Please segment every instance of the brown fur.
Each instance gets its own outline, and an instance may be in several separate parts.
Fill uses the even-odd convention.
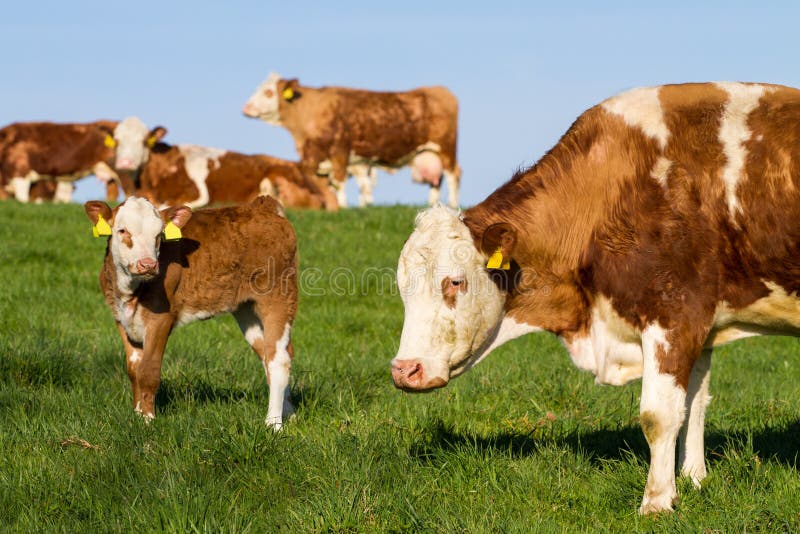
[[[239,203],[252,201],[260,194],[260,186],[263,179],[268,179],[276,190],[277,198],[285,207],[336,210],[338,206],[335,196],[322,181],[304,176],[298,163],[262,155],[247,155],[228,151],[218,159],[218,164],[212,160],[208,162],[209,172],[206,182],[209,194],[209,203]],[[178,205],[195,201],[199,195],[195,182],[190,179],[185,168],[185,158],[178,147],[160,143],[151,151],[149,160],[143,168],[139,178],[140,188],[136,193],[147,198],[157,204]]]
[[[117,123],[112,121],[98,121],[90,123],[63,124],[44,122],[14,123],[0,129],[0,188],[4,187],[13,177],[26,177],[32,170],[44,178],[65,178],[78,179],[91,173],[93,165],[102,161],[113,168],[114,149],[104,146],[105,135],[112,134]],[[40,193],[41,198],[52,199],[52,194]]]
[[[261,197],[250,204],[241,206],[201,210],[193,213],[182,230],[183,238],[176,242],[162,242],[160,246],[159,273],[154,279],[141,283],[126,306],[132,313],[140,312],[147,333],[144,345],[132,340],[120,322],[119,310],[115,303],[120,297],[116,283],[117,276],[112,256],[107,249],[100,276],[101,288],[115,318],[125,348],[133,394],[133,404],[144,414],[153,414],[155,396],[160,380],[161,363],[168,336],[182,312],[206,312],[211,316],[227,312],[240,313],[247,308],[255,312],[263,326],[265,338],[252,346],[265,365],[274,357],[277,340],[283,335],[285,325],[292,323],[297,307],[297,251],[295,234],[288,220],[279,214],[280,208],[273,199]],[[94,224],[98,214],[102,214],[112,226],[118,208],[112,211],[104,203],[89,202],[85,210]],[[162,217],[166,220],[173,216],[177,207],[162,211]],[[138,361],[130,360],[135,349],[142,355]]]
[[[288,87],[296,94],[290,102],[281,97],[279,111],[282,125],[288,129],[294,139],[305,173],[310,176],[316,172],[321,162],[327,159],[332,163],[331,181],[343,182],[347,177],[346,169],[351,153],[377,166],[386,167],[400,167],[409,164],[418,148],[428,142],[434,142],[440,146],[439,154],[444,170],[460,175],[456,157],[458,104],[454,95],[445,87],[428,87],[402,92],[378,92],[338,87],[311,88],[299,85],[296,79],[278,81],[278,95]]]
[[[618,315],[637,330],[654,322],[669,330],[670,351],[660,357],[661,371],[672,374],[685,389],[691,369],[710,331],[717,304],[724,301],[734,310],[743,308],[769,293],[762,280],[774,281],[790,293],[800,289],[800,90],[774,86],[775,91],[764,95],[746,121],[753,134],[745,144],[748,154],[736,194],[743,211],[731,218],[720,174],[727,160],[718,135],[727,94],[712,84],[688,84],[662,87],[659,95],[670,137],[663,151],[656,141],[599,106],[586,111],[548,154],[532,167],[519,173],[480,204],[465,212],[465,220],[477,245],[489,256],[499,241],[487,244],[483,233],[495,223],[506,223],[516,238],[510,255],[525,275],[516,278],[505,305],[509,315],[569,338],[588,332],[590,307],[598,295],[609,298]],[[659,156],[673,162],[666,175],[666,188],[651,176]]]

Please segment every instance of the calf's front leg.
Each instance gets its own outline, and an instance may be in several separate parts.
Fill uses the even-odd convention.
[[[161,317],[149,323],[146,327],[145,341],[140,356],[137,349],[128,359],[128,372],[132,386],[134,410],[148,420],[155,418],[154,408],[156,395],[160,382],[161,368],[165,346],[172,327],[172,319]]]

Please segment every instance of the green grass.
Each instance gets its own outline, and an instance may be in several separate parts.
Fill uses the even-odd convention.
[[[410,231],[415,208],[397,207],[327,213],[289,213],[300,238],[301,264],[307,285],[293,332],[296,353],[291,390],[299,411],[280,434],[265,429],[267,389],[261,366],[229,316],[178,328],[168,344],[155,422],[146,424],[133,414],[121,345],[96,281],[105,245],[92,236],[81,206],[28,206],[0,203],[0,530],[90,532],[102,531],[354,532],[564,532],[587,531],[644,532],[800,531],[800,480],[797,469],[800,446],[800,344],[790,337],[743,340],[715,353],[706,435],[710,474],[700,492],[681,479],[676,514],[640,518],[636,513],[647,473],[648,450],[637,424],[639,382],[620,388],[594,386],[592,377],[573,368],[563,348],[551,335],[536,334],[505,345],[474,370],[438,392],[416,396],[398,392],[391,384],[388,363],[395,353],[403,321],[400,297],[383,294],[375,280],[335,294],[327,282],[336,269],[393,271],[401,245]]]

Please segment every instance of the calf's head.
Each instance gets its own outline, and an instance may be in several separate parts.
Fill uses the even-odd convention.
[[[288,80],[282,79],[277,73],[270,73],[266,80],[260,84],[256,90],[250,97],[243,108],[244,115],[251,118],[257,118],[273,125],[281,125],[280,107],[282,102],[289,103],[297,99],[300,95],[298,88],[298,83],[296,79]]]
[[[480,357],[481,350],[496,331],[503,317],[506,294],[492,279],[486,267],[487,256],[476,247],[470,231],[456,213],[444,207],[435,207],[420,213],[416,220],[415,229],[402,249],[398,264],[397,277],[398,286],[405,308],[405,316],[398,354],[391,362],[392,376],[396,387],[409,391],[424,391],[445,386],[450,379],[462,373]]]
[[[157,275],[159,271],[158,258],[162,235],[166,224],[171,222],[180,229],[191,219],[192,212],[187,206],[181,206],[167,209],[160,212],[145,198],[131,197],[113,210],[105,203],[100,201],[89,201],[84,205],[86,213],[93,225],[97,225],[101,218],[108,223],[111,229],[109,240],[109,250],[115,265],[123,274],[134,279],[147,280]]]
[[[137,117],[128,117],[122,121],[115,127],[112,139],[107,143],[115,149],[115,169],[126,171],[138,171],[148,161],[150,149],[167,134],[167,129],[159,125],[151,130]]]

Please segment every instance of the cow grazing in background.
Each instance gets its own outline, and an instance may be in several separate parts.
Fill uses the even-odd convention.
[[[151,149],[149,159],[140,172],[138,194],[146,197],[158,205],[186,205],[194,209],[212,203],[235,203],[248,202],[263,194],[274,196],[286,207],[337,210],[338,206],[334,195],[325,184],[308,178],[302,173],[297,163],[261,155],[250,155],[193,145],[173,146],[159,142]]]
[[[642,377],[640,422],[650,449],[650,466],[640,513],[670,510],[676,500],[675,455],[677,441],[680,471],[698,485],[706,475],[703,432],[712,348],[739,338],[764,334],[799,335],[800,327],[800,91],[778,85],[725,83],[675,85],[637,89],[616,96],[582,114],[556,146],[533,167],[521,172],[479,204],[460,215],[441,207],[422,212],[400,255],[397,277],[406,312],[398,354],[391,364],[395,386],[412,392],[443,386],[478,363],[496,347],[525,333],[545,330],[560,336],[577,367],[593,372],[598,383],[618,385]]]
[[[41,180],[53,180],[57,182],[54,200],[64,202],[70,201],[74,181],[93,173],[109,184],[107,192],[109,199],[116,200],[118,192],[116,183],[121,181],[127,194],[133,192],[133,184],[126,173],[131,172],[135,173],[148,156],[139,148],[156,142],[167,131],[160,127],[149,133],[138,118],[130,117],[120,122],[100,121],[91,123],[61,124],[45,122],[15,123],[0,129],[0,177],[3,187],[19,201],[27,203],[30,199],[31,184]],[[126,172],[118,174],[115,168]]]
[[[286,80],[273,73],[262,83],[244,106],[243,111],[246,116],[261,119],[270,124],[284,126],[292,135],[306,175],[313,175],[326,165],[330,166],[330,179],[338,193],[340,206],[346,206],[344,187],[348,173],[355,174],[362,190],[361,200],[365,202],[371,198],[371,179],[370,174],[374,168],[390,169],[424,164],[425,169],[411,169],[416,179],[430,184],[429,204],[433,205],[439,200],[442,174],[447,179],[450,206],[457,207],[460,172],[456,159],[458,104],[454,95],[445,87],[428,87],[402,92],[377,92],[337,87],[316,88],[301,86],[296,79]],[[421,160],[417,160],[421,153],[430,153]],[[431,166],[429,161],[435,158],[440,161]],[[432,171],[438,167],[442,171],[437,175]]]
[[[270,390],[266,423],[278,430],[293,411],[288,388],[292,357],[291,328],[297,305],[297,249],[294,231],[276,200],[262,197],[247,205],[194,212],[182,205],[159,212],[145,199],[132,197],[113,210],[104,202],[93,201],[85,204],[86,213],[100,235],[110,235],[100,277],[102,291],[115,319],[125,350],[128,374],[131,379],[134,409],[146,418],[153,418],[155,395],[159,386],[163,352],[173,327],[228,312],[233,314],[248,342],[262,360]],[[166,240],[182,235],[177,241],[161,241],[162,230]]]

